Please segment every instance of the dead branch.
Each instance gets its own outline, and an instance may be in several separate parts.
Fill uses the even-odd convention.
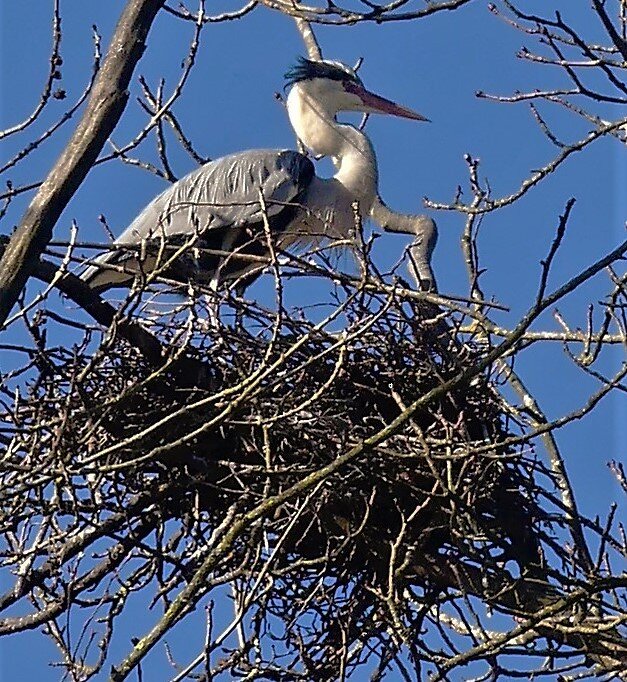
[[[86,109],[69,143],[35,196],[10,241],[0,262],[0,325],[4,323],[46,245],[51,240],[53,228],[60,214],[89,171],[124,110],[128,97],[127,89],[135,66],[143,53],[148,31],[164,0],[131,0],[125,7],[119,21],[105,60],[97,77]]]

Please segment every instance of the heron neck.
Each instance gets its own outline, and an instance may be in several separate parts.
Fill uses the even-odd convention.
[[[335,123],[335,134],[338,139],[338,152],[332,155],[337,171],[334,177],[355,195],[356,199],[360,201],[362,212],[368,213],[377,194],[378,178],[377,163],[373,148],[365,134],[350,125],[344,125]]]
[[[330,156],[337,170],[334,179],[342,184],[360,203],[362,212],[368,214],[377,192],[378,177],[376,158],[371,144],[366,135],[352,126],[338,123],[335,118],[337,112],[304,92],[295,97],[288,98],[288,111],[291,123],[299,140],[316,155]]]

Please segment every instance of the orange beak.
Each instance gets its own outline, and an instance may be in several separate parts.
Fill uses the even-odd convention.
[[[359,84],[350,82],[344,83],[346,91],[356,95],[362,102],[364,106],[363,113],[381,113],[410,119],[419,121],[430,122],[430,120],[422,115],[406,107],[399,105],[394,102],[369,91]]]

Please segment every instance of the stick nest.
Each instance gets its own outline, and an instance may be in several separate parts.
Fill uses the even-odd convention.
[[[230,523],[283,494],[268,512],[255,517],[217,560],[208,585],[227,580],[272,582],[258,608],[265,618],[282,624],[276,640],[300,650],[319,680],[336,675],[342,630],[380,637],[391,628],[419,628],[428,606],[450,578],[450,567],[474,565],[484,572],[513,560],[522,574],[535,571],[539,561],[536,529],[540,515],[534,501],[533,462],[503,442],[516,431],[491,378],[490,367],[444,393],[438,388],[481,360],[486,348],[459,343],[453,330],[454,320],[433,306],[379,293],[368,296],[352,292],[335,302],[326,321],[308,319],[302,311],[272,313],[258,305],[224,299],[218,324],[198,301],[174,302],[165,314],[152,311],[151,329],[169,350],[164,368],[157,368],[110,329],[96,349],[90,333],[74,348],[60,347],[50,354],[12,414],[17,429],[9,452],[14,471],[6,477],[5,490],[22,491],[12,498],[13,514],[54,519],[68,536],[87,536],[108,520],[112,527],[101,533],[112,543],[126,532],[137,538],[137,554],[160,582],[159,599],[192,576],[204,557],[214,549]],[[42,558],[59,566],[49,575],[62,583],[67,557],[51,542]],[[359,454],[329,475],[319,473],[339,457],[366,442]],[[429,393],[434,397],[412,411],[407,408]],[[372,446],[366,440],[383,429],[388,431]],[[311,484],[295,492],[292,487],[311,475]]]

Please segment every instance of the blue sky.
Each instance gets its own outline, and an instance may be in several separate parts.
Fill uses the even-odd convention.
[[[421,212],[423,195],[442,202],[452,199],[457,184],[466,185],[465,152],[479,157],[496,196],[513,192],[529,172],[547,162],[554,152],[523,105],[502,105],[475,99],[475,90],[500,93],[565,84],[560,71],[518,61],[513,55],[523,43],[532,48],[535,43],[491,16],[484,0],[475,0],[466,8],[412,23],[317,28],[325,57],[352,63],[364,56],[360,75],[370,89],[418,110],[434,121],[430,125],[372,116],[367,129],[378,155],[382,198],[397,211]],[[516,205],[487,218],[480,238],[483,266],[487,268],[482,287],[512,311],[494,316],[497,322],[511,325],[529,304],[536,287],[540,261],[548,250],[560,212],[571,195],[578,198],[565,242],[550,280],[555,287],[622,241],[627,208],[625,147],[606,139],[571,160]],[[201,153],[214,158],[240,149],[293,147],[294,141],[284,110],[273,95],[282,89],[282,75],[304,49],[291,19],[261,7],[240,21],[211,25],[203,32],[197,65],[185,94],[173,109]],[[0,102],[0,128],[16,123],[35,106],[46,73],[50,43],[50,1],[30,0],[19,3],[3,3],[0,9],[2,96]],[[165,186],[162,180],[116,161],[93,170],[59,221],[54,238],[66,240],[72,219],[78,223],[80,240],[105,240],[97,218],[102,213],[118,235],[143,206]],[[610,500],[619,498],[618,488],[605,463],[622,457],[618,398],[609,397],[586,421],[565,427],[558,435],[584,513],[605,515]],[[91,24],[97,24],[105,48],[124,2],[117,0],[104,3],[63,0],[62,86],[69,99],[50,104],[50,115],[30,132],[40,131],[79,95],[91,71]],[[572,367],[558,344],[526,352],[517,367],[551,418],[582,405],[595,385]],[[167,93],[177,80],[193,27],[162,13],[151,32],[147,50],[136,71],[153,85],[164,76]],[[40,635],[29,634],[0,642],[0,670],[10,679],[58,680],[58,671],[45,667],[53,649]],[[440,236],[434,264],[442,292],[466,295],[467,283],[459,242],[464,220],[457,214],[436,215]],[[72,119],[55,139],[6,175],[15,185],[43,178],[74,126]],[[606,289],[600,279],[560,305],[560,309],[573,326],[585,326],[586,301],[599,299]],[[601,31],[589,19],[588,3],[551,2],[593,39],[601,39]],[[146,119],[133,97],[113,138],[118,145],[126,142]],[[587,129],[572,116],[556,111],[551,113],[563,139],[582,138]],[[383,265],[396,261],[406,241],[388,235],[379,241],[377,257]],[[28,196],[16,200],[0,226],[1,233],[9,232],[27,205]],[[180,177],[195,166],[183,153],[173,153],[175,171]],[[207,3],[209,12],[237,6],[231,2]],[[142,158],[155,158],[152,140],[142,147]],[[20,139],[6,142],[3,157],[10,157]],[[525,3],[525,9],[541,11],[545,3],[534,0]],[[549,314],[537,328],[556,328]],[[595,109],[608,117],[617,114],[608,107]],[[617,364],[617,352],[604,366]]]

